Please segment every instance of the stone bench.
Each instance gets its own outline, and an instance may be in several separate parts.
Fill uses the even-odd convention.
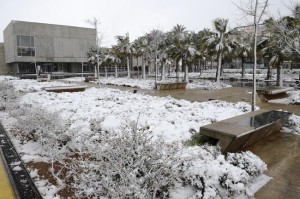
[[[187,82],[158,82],[156,85],[157,90],[169,90],[180,89],[184,89],[186,88]]]
[[[261,110],[251,112],[238,116],[224,120],[200,127],[200,134],[204,135],[217,140],[217,145],[221,147],[221,151],[225,153],[230,152],[235,152],[240,150],[252,144],[257,141],[274,133],[278,131],[286,122],[291,114],[292,113],[280,111],[270,110]]]
[[[85,82],[95,81],[99,78],[92,76],[88,76],[90,77],[85,77],[84,83]]]
[[[42,89],[48,92],[54,92],[58,93],[65,92],[79,92],[83,91],[88,87],[86,86],[56,86],[52,87],[45,87]]]
[[[287,91],[291,91],[295,89],[292,87],[267,87],[265,88],[258,88],[256,91],[262,103],[263,102],[268,102],[270,100],[275,99],[279,99],[283,98],[288,97]]]

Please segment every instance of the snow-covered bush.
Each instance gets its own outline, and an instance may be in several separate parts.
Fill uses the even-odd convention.
[[[119,199],[128,198],[163,198],[167,197],[169,189],[174,186],[175,180],[177,176],[176,168],[174,166],[176,161],[174,153],[178,150],[172,145],[167,146],[162,140],[153,140],[148,128],[138,129],[134,125],[130,125],[125,128],[123,134],[109,133],[100,129],[96,126],[93,130],[94,134],[90,141],[92,147],[86,146],[85,150],[78,153],[82,157],[72,161],[72,166],[78,175],[74,179],[77,197],[98,198],[102,197]]]
[[[300,135],[300,125],[299,127],[300,121],[300,116],[294,115],[293,113],[293,115],[289,117],[289,119],[283,128],[284,133],[285,132],[292,133],[298,135]]]
[[[182,186],[191,187],[191,192],[189,197],[194,199],[203,198],[207,199],[220,198],[232,198],[242,193],[245,193],[246,185],[253,179],[264,171],[266,170],[266,165],[256,156],[250,152],[242,153],[230,154],[227,161],[224,155],[221,154],[219,148],[212,146],[205,145],[203,146],[189,147],[184,149],[183,161],[179,168],[181,172],[181,180]],[[238,156],[241,161],[236,160]]]
[[[15,91],[13,84],[7,80],[1,80],[0,83],[0,110],[6,110],[10,111],[16,108],[18,104],[19,94],[19,93]]]
[[[18,120],[17,127],[24,142],[31,140],[38,141],[43,147],[46,151],[52,150],[54,146],[61,147],[65,145],[70,139],[67,133],[68,125],[56,112],[52,113],[43,109],[39,107],[31,107],[30,105],[22,104],[17,110],[13,112],[13,116]]]
[[[267,166],[260,158],[249,151],[245,151],[247,152],[235,153],[228,153],[227,157],[227,161],[231,164],[240,168],[244,170],[252,177],[256,177],[263,173],[263,172],[267,170]]]

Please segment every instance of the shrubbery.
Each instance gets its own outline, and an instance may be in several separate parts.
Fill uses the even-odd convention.
[[[157,137],[153,138],[148,128],[137,129],[137,124],[129,123],[123,126],[121,132],[105,131],[101,128],[101,121],[94,120],[90,121],[90,127],[79,136],[75,128],[70,128],[72,122],[67,119],[61,118],[59,113],[46,111],[43,107],[33,106],[25,103],[19,104],[13,99],[10,107],[18,108],[11,113],[18,121],[18,130],[17,136],[25,142],[33,141],[39,142],[43,149],[43,154],[48,157],[51,165],[50,170],[59,188],[69,187],[74,190],[77,198],[168,198],[182,187],[190,187],[190,198],[231,198],[245,192],[246,186],[251,180],[266,170],[266,165],[256,156],[249,152],[230,154],[225,158],[217,147],[204,145],[192,147],[167,143]],[[12,88],[9,84],[5,88],[7,92]]]
[[[15,91],[13,84],[11,83],[7,80],[1,80],[0,83],[0,110],[5,110],[10,111],[14,109],[18,106],[19,93]]]

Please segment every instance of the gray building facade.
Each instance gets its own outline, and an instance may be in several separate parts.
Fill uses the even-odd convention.
[[[3,32],[4,40],[5,62],[6,66],[0,68],[6,68],[10,73],[21,74],[35,74],[38,67],[42,73],[70,73],[93,72],[93,68],[87,64],[88,60],[87,53],[90,47],[94,47],[96,43],[96,30],[91,28],[87,28],[49,24],[19,21],[11,21],[11,23],[7,26]],[[1,43],[0,45],[0,65],[1,63]]]
[[[5,62],[5,54],[4,47],[4,43],[0,43],[0,74],[5,74],[9,72],[9,68],[7,66]]]

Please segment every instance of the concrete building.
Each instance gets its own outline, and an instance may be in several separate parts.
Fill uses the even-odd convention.
[[[5,56],[4,47],[4,43],[0,43],[0,74],[7,73],[8,73],[9,68],[6,66],[5,61]]]
[[[88,60],[87,53],[90,47],[95,46],[96,42],[96,30],[91,28],[87,28],[68,26],[48,24],[20,21],[12,21],[5,29],[3,33],[4,37],[4,43],[0,44],[0,73],[25,74],[35,74],[39,69],[43,73],[70,73],[93,72],[93,67],[87,63]],[[3,53],[4,55],[5,65],[3,62]]]

